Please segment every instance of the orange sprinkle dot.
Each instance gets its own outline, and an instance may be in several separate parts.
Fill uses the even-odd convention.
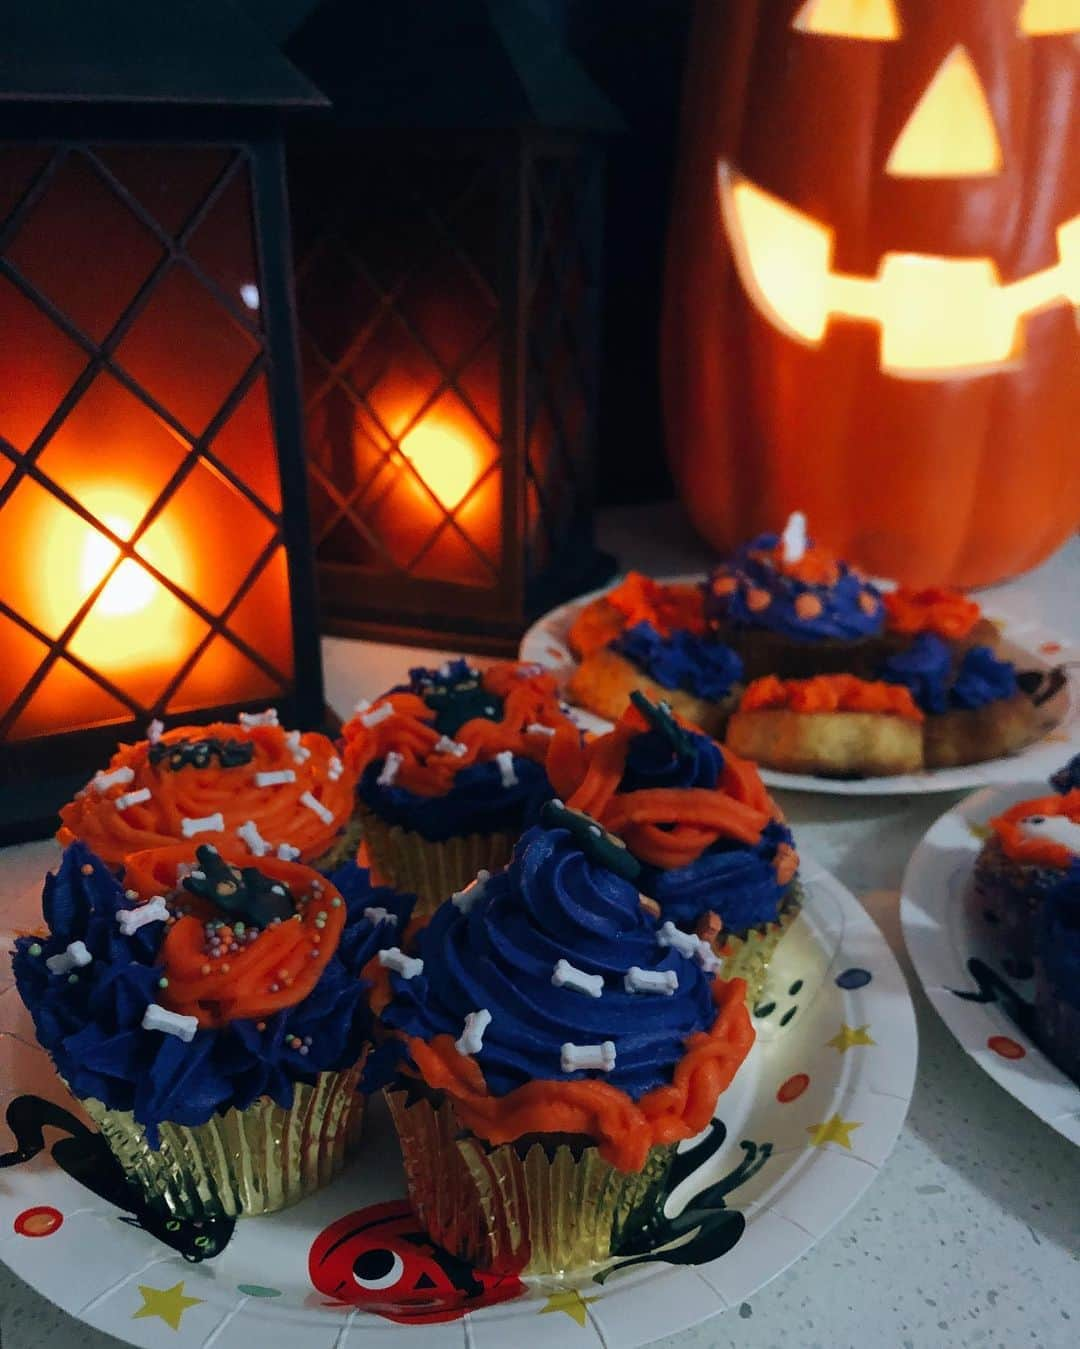
[[[93,866],[88,863],[84,863],[80,869],[81,873],[88,876],[93,874]]]
[[[227,974],[230,972],[231,967],[229,963],[226,962],[221,964],[221,972]]]
[[[864,613],[871,615],[876,614],[878,607],[877,602],[870,593],[865,591],[860,594],[859,600],[859,604]]]
[[[209,964],[204,964],[201,968],[201,972],[204,976],[210,974],[211,968]]]
[[[724,596],[732,594],[736,587],[736,582],[734,578],[730,576],[719,576],[713,580],[711,588],[713,593],[718,596]]]
[[[256,1030],[263,1033],[266,1029],[266,1025],[265,1021],[260,1021],[256,1023]]]
[[[771,600],[771,595],[766,591],[761,589],[753,588],[747,592],[746,599],[747,605],[750,610],[754,612],[759,612],[769,607]]]
[[[794,606],[796,614],[800,618],[809,620],[820,616],[823,610],[823,605],[818,597],[809,593],[803,593],[796,598]]]

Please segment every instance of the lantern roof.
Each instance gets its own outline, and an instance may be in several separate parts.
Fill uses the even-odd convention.
[[[172,104],[235,107],[320,106],[326,102],[318,90],[292,65],[252,19],[227,0],[170,0],[164,4],[143,0],[34,0],[11,7],[0,44],[0,103]]]
[[[527,0],[395,0],[389,4],[376,0],[291,0],[294,15],[303,15],[284,44],[285,53],[330,98],[338,124],[352,127],[474,129],[530,127],[612,133],[623,128],[619,114],[560,40],[558,33],[529,7]]]

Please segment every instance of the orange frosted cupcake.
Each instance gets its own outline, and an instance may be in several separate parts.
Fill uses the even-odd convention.
[[[923,714],[906,687],[841,674],[820,676],[805,680],[782,680],[770,675],[750,684],[728,726],[726,746],[761,765],[783,771],[844,778],[917,772],[923,767]]]
[[[160,729],[156,724],[149,739],[120,747],[108,764],[61,810],[58,840],[64,847],[76,840],[84,841],[100,859],[115,868],[131,853],[183,841],[241,846],[252,857],[274,856],[324,868],[344,859],[350,848],[348,829],[353,812],[355,777],[326,736],[314,732],[286,731],[278,725],[276,711],[241,716],[238,722]]]
[[[577,813],[550,802],[544,823],[521,838],[509,869],[475,885],[440,908],[420,937],[416,958],[382,954],[383,987],[376,985],[375,1008],[401,1048],[400,1072],[387,1093],[403,1149],[410,1196],[421,1221],[439,1245],[481,1267],[500,1272],[552,1273],[593,1265],[614,1255],[620,1229],[660,1216],[676,1144],[703,1131],[754,1041],[741,980],[720,981],[708,945],[660,921],[638,895],[637,865],[620,842]]]

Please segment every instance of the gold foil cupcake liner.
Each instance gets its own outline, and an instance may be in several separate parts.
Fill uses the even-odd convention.
[[[562,1142],[490,1145],[463,1128],[448,1100],[436,1106],[424,1099],[408,1102],[407,1090],[387,1090],[386,1095],[402,1147],[410,1199],[420,1221],[436,1243],[479,1268],[499,1274],[560,1275],[604,1264],[617,1254],[622,1233],[632,1221],[635,1229],[662,1210],[667,1176],[677,1145],[654,1146],[640,1172],[621,1172],[602,1159],[596,1146],[572,1147]]]
[[[792,887],[776,921],[751,929],[742,938],[722,933],[716,942],[724,959],[720,974],[723,979],[743,978],[746,982],[746,1002],[751,1012],[760,999],[765,986],[771,961],[780,941],[798,916],[802,906],[802,891],[797,881]]]
[[[158,1149],[151,1148],[143,1128],[130,1112],[111,1109],[93,1098],[81,1098],[81,1104],[97,1126],[130,1182],[140,1187],[148,1204],[181,1220],[271,1213],[293,1204],[327,1184],[343,1168],[347,1153],[359,1140],[363,1116],[363,1098],[356,1090],[360,1075],[359,1064],[348,1071],[320,1073],[314,1085],[295,1083],[293,1105],[286,1110],[265,1096],[243,1110],[231,1109],[194,1128],[162,1122]]]
[[[362,824],[355,814],[350,817],[337,837],[324,853],[309,863],[312,868],[325,872],[334,870],[356,857],[362,833]]]
[[[418,902],[413,917],[429,916],[440,904],[472,881],[481,869],[495,871],[508,865],[517,837],[506,833],[464,835],[437,842],[430,841],[397,825],[388,825],[371,811],[361,811],[362,835],[368,847],[376,878],[405,893],[416,894]]]

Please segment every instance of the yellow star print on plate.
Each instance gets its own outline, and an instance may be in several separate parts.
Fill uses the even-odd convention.
[[[160,1318],[174,1330],[179,1330],[181,1319],[185,1310],[192,1306],[200,1304],[203,1299],[184,1296],[184,1282],[182,1281],[169,1288],[164,1290],[138,1284],[138,1290],[143,1299],[143,1306],[133,1314],[132,1319],[151,1317]]]
[[[864,1025],[853,1028],[844,1023],[838,1033],[826,1043],[828,1047],[832,1047],[842,1054],[849,1048],[862,1045],[871,1046],[876,1044],[869,1034],[869,1025]]]
[[[587,1318],[587,1304],[597,1301],[596,1297],[583,1297],[576,1288],[570,1288],[550,1294],[544,1307],[540,1309],[540,1314],[556,1312],[564,1312],[581,1326],[585,1326]]]
[[[831,1142],[850,1149],[851,1145],[850,1133],[861,1126],[861,1122],[843,1120],[841,1116],[834,1114],[828,1121],[807,1127],[806,1131],[810,1136],[811,1146],[819,1147]]]

